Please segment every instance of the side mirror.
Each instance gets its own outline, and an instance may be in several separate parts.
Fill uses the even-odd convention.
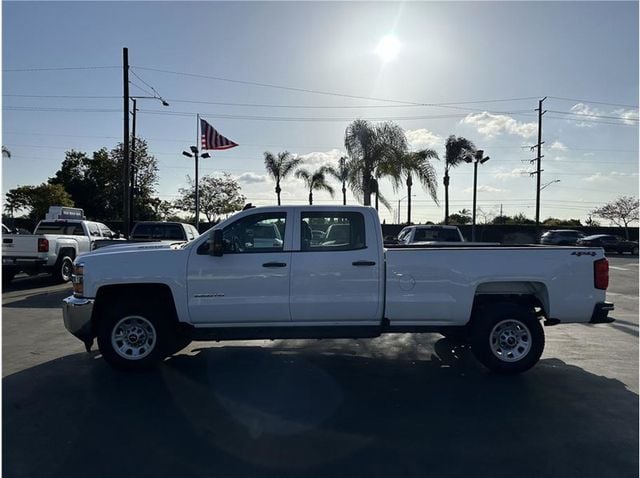
[[[223,235],[222,230],[218,229],[212,231],[210,240],[210,244],[209,255],[219,257],[223,255],[224,246],[223,243]]]

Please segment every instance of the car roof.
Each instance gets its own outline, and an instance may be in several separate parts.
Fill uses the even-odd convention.
[[[584,240],[595,239],[607,237],[611,237],[615,238],[616,236],[608,234],[597,234],[595,235],[588,236],[582,239]]]

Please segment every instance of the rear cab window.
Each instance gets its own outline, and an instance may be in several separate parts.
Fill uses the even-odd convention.
[[[301,251],[315,252],[356,250],[366,248],[365,220],[361,212],[329,212],[303,211],[301,215],[300,234],[300,247]]]
[[[70,223],[66,221],[48,221],[39,223],[38,227],[34,232],[35,235],[49,234],[54,235],[85,235],[85,233],[81,223]]]

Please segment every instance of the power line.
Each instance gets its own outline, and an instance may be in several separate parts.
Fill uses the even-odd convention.
[[[638,109],[638,105],[632,105],[615,103],[611,103],[599,101],[591,100],[579,99],[575,99],[563,97],[548,96],[548,98],[573,102],[580,102],[584,103],[597,104],[613,106],[627,107],[631,108]]]
[[[110,96],[88,95],[35,95],[13,94],[2,94],[3,97],[33,98],[50,98],[73,99],[118,99],[123,98],[120,96]]]
[[[574,116],[582,118],[586,117],[589,118],[597,118],[614,119],[624,121],[639,121],[639,118],[626,118],[619,116],[611,116],[595,114],[578,113],[572,112],[568,112],[553,110],[547,110],[548,112],[553,113],[567,115]]]
[[[50,71],[61,71],[84,70],[88,70],[111,69],[120,69],[122,66],[91,66],[89,67],[61,67],[39,68],[41,67],[33,68],[21,68],[7,69],[3,69],[3,72],[27,72]]]

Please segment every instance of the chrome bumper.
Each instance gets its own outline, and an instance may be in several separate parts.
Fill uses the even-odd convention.
[[[82,298],[78,298],[71,296],[64,299],[62,307],[63,311],[63,318],[65,327],[68,331],[79,339],[86,343],[93,341],[93,334],[91,328],[91,320],[94,303],[94,299]]]

